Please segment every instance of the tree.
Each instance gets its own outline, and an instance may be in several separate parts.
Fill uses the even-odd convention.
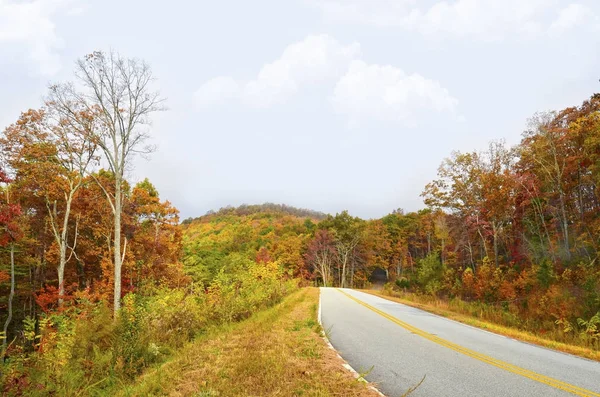
[[[18,222],[18,218],[21,214],[21,209],[18,205],[11,203],[10,196],[10,190],[7,186],[4,191],[5,199],[0,204],[0,246],[10,246],[10,290],[8,302],[8,315],[3,328],[3,342],[2,353],[6,351],[8,336],[8,328],[11,322],[13,315],[13,301],[15,293],[15,242],[20,238],[21,232]],[[8,185],[11,181],[3,170],[0,169],[0,183]]]
[[[178,226],[179,222],[178,211],[168,201],[164,202],[160,201],[158,192],[147,178],[134,187],[131,196],[130,204],[132,223],[131,228],[131,256],[136,259],[124,264],[124,268],[128,268],[130,287],[140,286],[142,278],[148,282],[159,283],[166,285],[177,286],[185,279],[179,257],[181,249],[181,231]]]
[[[444,160],[438,171],[438,179],[427,184],[422,195],[425,199],[425,204],[433,208],[446,210],[462,221],[465,237],[463,243],[472,258],[473,250],[471,243],[472,239],[480,239],[482,248],[484,252],[484,256],[488,256],[488,250],[483,228],[484,227],[479,210],[481,206],[483,191],[481,175],[484,171],[481,156],[477,153],[466,153],[454,152],[450,158]],[[471,237],[475,233],[476,237]]]
[[[59,251],[59,258],[57,267],[59,303],[61,305],[64,292],[64,276],[66,264],[75,253],[77,242],[77,224],[75,225],[73,236],[70,241],[69,231],[73,204],[77,193],[83,185],[88,169],[95,157],[96,146],[88,132],[93,128],[94,120],[93,115],[80,113],[75,116],[81,121],[81,129],[74,129],[60,118],[54,118],[50,103],[50,109],[30,110],[22,114],[18,122],[8,127],[0,141],[6,160],[16,173],[16,181],[22,192],[42,197],[46,208],[50,227]]]
[[[325,220],[321,222],[321,227],[334,230],[337,257],[339,284],[342,288],[346,287],[349,281],[349,286],[353,288],[355,271],[356,271],[359,257],[359,246],[364,228],[364,222],[358,218],[350,216],[348,212],[345,210],[340,213],[335,215],[335,217],[330,216]]]
[[[132,157],[136,154],[150,154],[154,149],[145,144],[149,136],[145,126],[149,126],[151,113],[164,110],[163,104],[164,100],[157,91],[152,91],[153,76],[150,67],[143,61],[124,58],[113,52],[108,53],[94,52],[77,61],[76,76],[81,84],[81,90],[72,83],[51,86],[50,100],[62,117],[77,129],[84,129],[80,119],[77,115],[81,108],[93,113],[101,122],[91,133],[97,144],[104,154],[104,158],[114,176],[114,193],[110,193],[108,189],[103,188],[114,215],[113,257],[114,265],[114,314],[120,309],[122,264],[126,247],[121,248],[121,219],[123,211],[123,192],[122,188],[125,172],[131,164]]]
[[[432,182],[427,185],[423,194],[426,204],[435,208],[448,210],[463,220],[466,230],[473,228],[481,240],[484,256],[491,257],[487,241],[491,236],[495,265],[499,266],[499,245],[504,230],[513,218],[515,203],[515,182],[513,164],[513,151],[505,147],[504,142],[492,142],[488,151],[481,153],[454,153],[452,158],[445,160],[438,172],[439,179]]]
[[[524,133],[524,137],[520,147],[520,155],[522,167],[534,173],[543,183],[546,190],[553,195],[552,199],[557,201],[555,214],[559,221],[559,226],[562,233],[563,251],[566,258],[570,260],[569,220],[567,210],[566,174],[568,173],[568,158],[570,154],[568,148],[568,142],[565,138],[566,128],[561,122],[559,115],[553,112],[538,114],[530,120],[530,129]]]
[[[305,257],[305,261],[310,264],[317,276],[321,278],[325,287],[332,285],[332,268],[335,258],[336,252],[333,238],[328,230],[318,230],[315,234],[314,239],[309,243]]]
[[[506,148],[503,142],[491,142],[489,149],[485,154],[484,169],[480,176],[482,189],[482,201],[480,205],[480,212],[485,221],[491,226],[491,232],[493,245],[494,259],[496,267],[499,265],[499,242],[506,228],[514,218],[516,190],[513,163],[514,158],[513,153],[510,149]]]

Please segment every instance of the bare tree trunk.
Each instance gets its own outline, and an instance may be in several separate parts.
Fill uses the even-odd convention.
[[[66,204],[65,213],[63,219],[63,224],[61,233],[60,238],[55,232],[57,238],[60,251],[60,256],[58,269],[59,291],[58,289],[59,297],[59,306],[63,305],[64,287],[64,273],[66,265],[67,259],[66,255],[67,249],[68,225],[70,214],[72,199],[72,195],[70,194],[67,200]],[[56,220],[56,218],[51,217],[51,220]],[[55,207],[55,217],[56,215],[56,205]]]
[[[323,262],[322,261],[320,268],[321,266],[321,273],[323,281],[324,287],[328,287],[328,276],[326,268],[326,264]]]
[[[343,256],[342,269],[340,283],[341,288],[344,288],[345,286],[346,272],[346,260],[347,262],[345,255]]]
[[[115,177],[115,201],[114,224],[114,311],[115,315],[120,309],[121,289],[121,270],[122,266],[121,247],[121,222],[122,200],[122,192],[121,194],[122,186],[121,175],[116,174]]]
[[[563,229],[564,249],[565,249],[567,258],[570,259],[571,255],[570,254],[569,235],[568,228],[568,222],[564,200],[564,194],[561,187],[559,194],[560,203],[561,219],[561,228]]]
[[[478,226],[477,230],[480,237],[482,241],[483,248],[485,253],[485,256],[489,258],[489,255],[487,245],[484,237],[481,232],[480,228]]]
[[[499,264],[498,257],[498,228],[495,222],[492,222],[493,236],[493,241],[494,257],[495,265],[497,268]]]
[[[469,237],[468,242],[468,248],[470,256],[471,268],[472,266],[473,271],[475,271],[475,264],[473,256],[473,251],[471,243]]]
[[[3,342],[3,355],[6,351],[8,339],[8,328],[12,320],[13,312],[13,307],[12,305],[15,292],[15,266],[14,255],[15,247],[13,242],[10,246],[10,253],[11,275],[11,286],[8,301],[8,316],[5,322],[3,330],[4,337]]]
[[[431,253],[431,233],[429,232],[427,232],[427,254],[430,255]]]

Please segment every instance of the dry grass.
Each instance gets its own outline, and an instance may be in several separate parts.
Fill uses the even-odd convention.
[[[475,318],[465,314],[454,312],[446,301],[440,300],[425,303],[417,302],[388,295],[382,291],[362,290],[367,293],[389,300],[397,302],[439,315],[459,322],[480,328],[495,333],[506,336],[529,343],[590,359],[600,362],[600,351],[581,346],[573,345],[546,338],[539,335]]]
[[[341,366],[342,362],[334,351],[328,348],[320,335],[320,327],[317,322],[318,288],[305,288],[286,298],[281,304],[257,314],[244,322],[214,329],[192,343],[172,360],[140,378],[137,385],[123,390],[121,395],[134,396],[165,395],[176,396],[377,396],[378,394],[356,379]]]

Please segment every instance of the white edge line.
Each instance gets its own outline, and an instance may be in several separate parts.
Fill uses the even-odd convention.
[[[372,385],[357,372],[335,349],[328,339],[322,324],[322,312],[321,307],[322,291],[322,287],[319,287],[319,297],[318,318],[318,322],[322,330],[321,335],[323,339],[329,348],[336,352],[339,359],[343,361],[342,367],[351,372],[355,378],[362,382],[367,383],[369,388],[377,393],[382,397],[386,397],[382,392]]]

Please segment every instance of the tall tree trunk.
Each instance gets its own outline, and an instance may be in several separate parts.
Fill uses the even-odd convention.
[[[61,307],[63,303],[64,289],[64,274],[66,262],[66,244],[64,244],[65,241],[63,240],[63,244],[60,244],[60,254],[59,265],[57,270],[58,274],[58,281],[59,285],[58,292],[59,296],[58,303]]]
[[[341,278],[340,282],[341,288],[345,288],[346,270],[346,263],[347,261],[346,256],[344,253],[342,267]]]
[[[121,300],[121,269],[122,265],[121,248],[121,223],[122,201],[122,177],[118,171],[115,175],[115,185],[114,232],[114,310],[115,318],[120,308]]]
[[[475,273],[475,264],[473,256],[473,250],[470,239],[469,237],[468,242],[468,247],[470,258],[471,267]]]
[[[431,234],[429,231],[427,234],[427,243],[428,249],[427,254],[430,255],[431,253]]]
[[[60,241],[58,241],[60,249],[60,255],[58,271],[59,287],[59,305],[62,305],[63,301],[64,291],[64,273],[66,265],[67,259],[66,255],[67,251],[68,226],[73,196],[72,192],[74,188],[71,188],[71,192],[68,196],[66,202],[66,206],[64,215],[63,220],[62,230],[60,236]]]
[[[567,259],[571,258],[570,252],[569,237],[568,226],[568,222],[564,200],[564,194],[561,187],[559,194],[560,201],[561,221],[561,226],[563,231],[564,247]]]
[[[479,227],[478,226],[477,231],[482,241],[483,251],[484,249],[485,257],[489,258],[489,254],[486,241]]]
[[[495,265],[497,268],[499,264],[498,257],[498,227],[496,223],[492,221],[493,237],[493,241],[494,257]]]
[[[13,309],[12,305],[15,292],[15,270],[14,255],[15,247],[13,242],[10,246],[10,254],[11,276],[11,286],[8,301],[8,316],[5,322],[3,330],[4,335],[2,352],[5,353],[6,351],[8,339],[8,328],[12,320],[13,313]]]

